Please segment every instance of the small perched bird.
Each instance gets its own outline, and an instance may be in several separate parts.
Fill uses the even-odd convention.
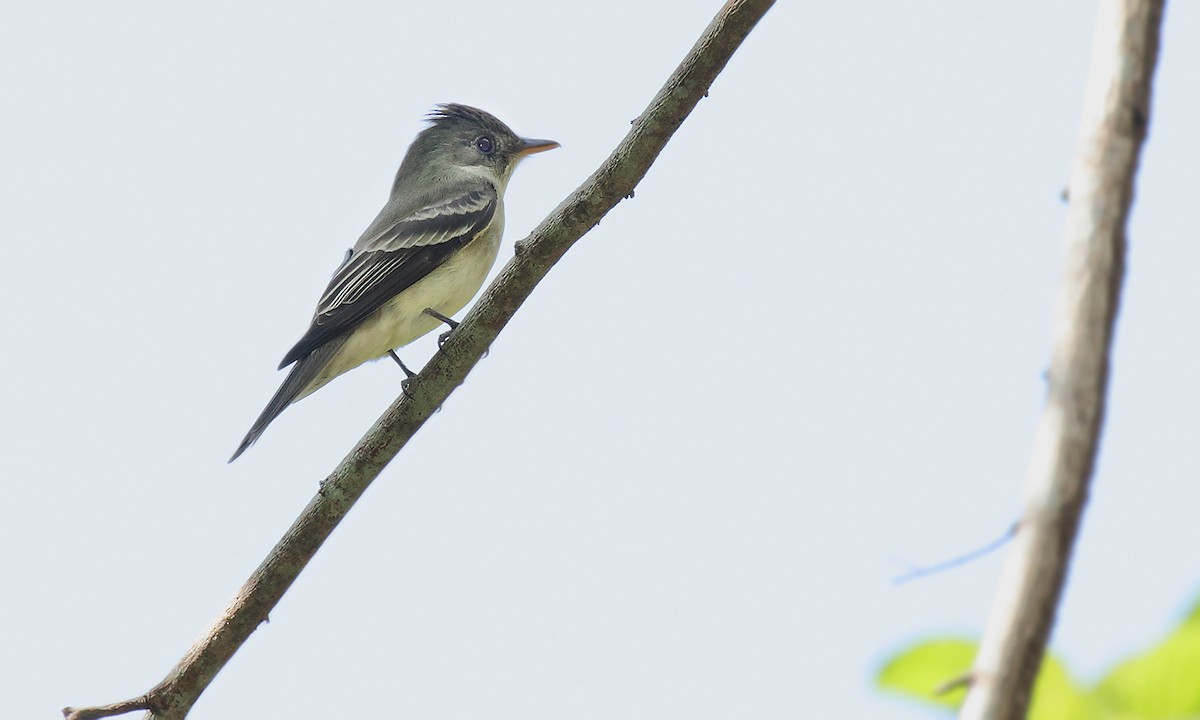
[[[443,104],[427,116],[432,124],[417,135],[399,167],[388,202],[349,252],[320,299],[308,331],[284,357],[279,369],[293,365],[288,375],[229,460],[236,460],[283,410],[348,370],[391,353],[434,329],[464,307],[479,290],[497,256],[503,228],[503,195],[515,166],[525,156],[560,146],[555,141],[520,138],[492,114],[461,104]]]

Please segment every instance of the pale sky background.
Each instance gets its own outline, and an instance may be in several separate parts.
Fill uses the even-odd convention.
[[[979,633],[990,606],[1003,553],[918,583],[891,585],[903,562],[932,563],[988,543],[1014,521],[1042,395],[1065,209],[1060,199],[1074,149],[1095,9],[1094,2],[781,2],[761,23],[637,189],[553,270],[467,381],[379,479],[273,613],[194,707],[194,718],[926,718],[930,711],[872,690],[872,676],[889,653],[929,635]],[[331,272],[383,203],[402,154],[435,102],[461,101],[493,111],[521,134],[558,139],[563,148],[524,162],[507,193],[508,228],[502,256],[608,155],[717,10],[720,2],[107,3],[7,0],[0,11],[0,189],[7,341],[0,362],[3,521],[0,525],[0,716],[57,719],[60,707],[126,700],[156,683],[219,613],[334,467],[398,393],[401,376],[390,361],[362,367],[287,411],[237,464],[225,461],[284,375],[274,367],[300,335]],[[1200,327],[1200,4],[1170,4],[1148,145],[1139,178],[1105,446],[1053,645],[1086,681],[1162,636],[1200,591]],[[428,336],[401,353],[419,367],[436,349]]]

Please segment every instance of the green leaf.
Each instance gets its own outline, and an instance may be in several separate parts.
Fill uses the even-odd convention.
[[[1176,630],[1157,646],[1144,653],[1118,665],[1097,687],[1096,696],[1108,709],[1126,715],[1149,720],[1174,720],[1200,716],[1200,604],[1193,609]]]
[[[1197,601],[1182,622],[1182,624],[1196,625],[1200,625],[1200,601]]]
[[[1064,664],[1051,654],[1047,653],[1043,660],[1033,691],[1032,704],[1026,720],[1088,720],[1101,717],[1085,690],[1078,685],[1070,676]]]
[[[879,672],[876,681],[880,688],[925,701],[949,709],[958,708],[965,695],[965,686],[940,694],[934,694],[937,689],[947,683],[963,676],[970,671],[977,648],[977,642],[960,639],[947,638],[923,642],[904,651],[890,659]]]
[[[948,709],[958,708],[965,696],[965,685],[943,694],[934,694],[938,688],[969,673],[977,650],[977,642],[960,639],[945,638],[920,643],[890,659],[879,672],[876,682],[880,688],[921,700]],[[1027,720],[1090,720],[1098,716],[1093,710],[1086,694],[1071,678],[1062,663],[1049,655],[1044,661],[1034,688],[1032,706]]]

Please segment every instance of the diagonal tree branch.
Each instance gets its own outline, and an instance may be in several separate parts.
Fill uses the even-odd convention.
[[[600,168],[544,220],[530,236],[516,245],[516,255],[410,387],[409,395],[399,397],[332,474],[323,481],[317,494],[209,630],[158,685],[137,699],[100,707],[63,709],[67,720],[89,720],[146,708],[148,720],[181,720],[235,652],[267,616],[318,549],[374,479],[463,380],[538,283],[571,246],[621,200],[631,194],[665,145],[702,97],[744,39],[771,6],[774,0],[731,0],[726,3],[629,132]]]
[[[1152,77],[1156,65],[1165,0],[1104,0],[1101,5],[1094,38],[1079,144],[1069,186],[1070,206],[1067,220],[1065,269],[1057,301],[1048,397],[1039,422],[1025,493],[1025,510],[1002,576],[959,717],[972,720],[1015,720],[1026,717],[1032,688],[1055,616],[1096,459],[1104,412],[1110,353],[1125,261],[1126,231],[1140,152],[1149,123]]]

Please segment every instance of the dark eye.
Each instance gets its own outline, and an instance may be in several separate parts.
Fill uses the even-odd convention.
[[[475,148],[481,153],[485,155],[491,155],[494,151],[494,142],[489,136],[481,136],[475,140]]]

